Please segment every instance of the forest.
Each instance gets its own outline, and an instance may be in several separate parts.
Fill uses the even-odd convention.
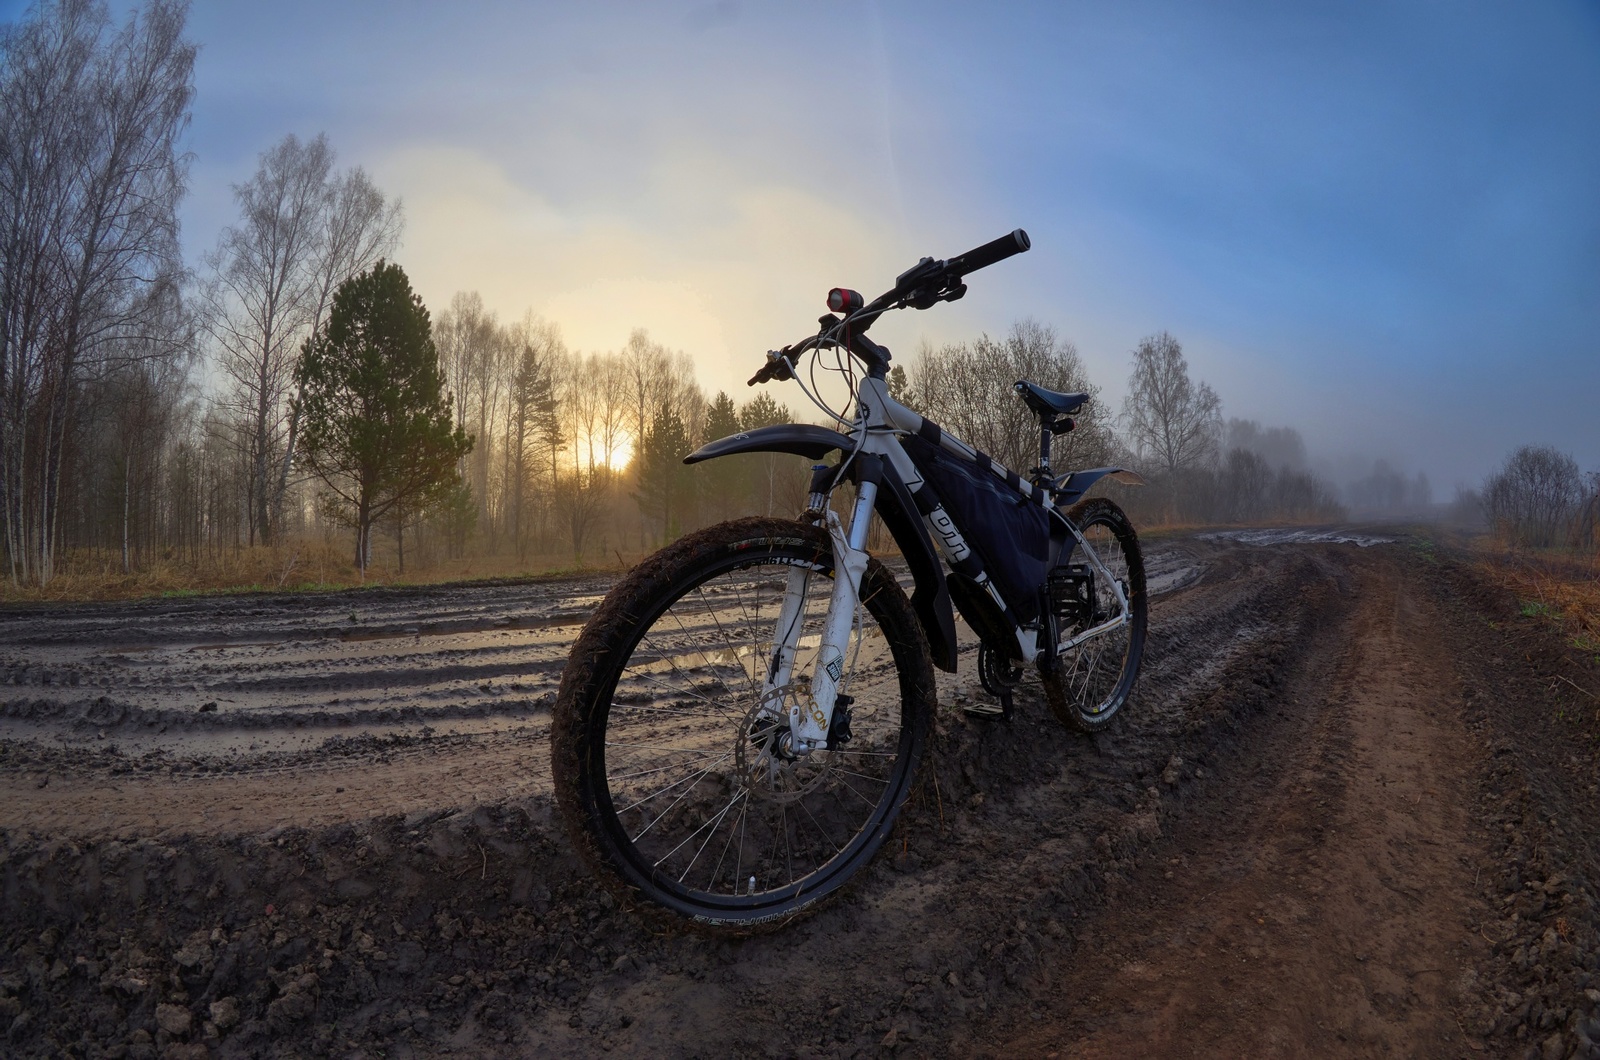
[[[692,353],[662,345],[642,326],[618,350],[571,350],[557,320],[501,313],[470,290],[431,310],[431,335],[456,425],[472,443],[449,474],[416,503],[390,503],[373,531],[369,571],[358,565],[349,513],[304,457],[298,366],[312,339],[324,333],[339,288],[384,260],[404,262],[404,209],[358,166],[342,167],[327,137],[287,135],[261,152],[254,175],[232,188],[236,215],[197,263],[183,261],[177,233],[191,159],[181,148],[194,92],[195,46],[184,36],[185,5],[149,0],[119,26],[100,4],[62,0],[7,28],[0,60],[0,515],[8,591],[41,591],[67,574],[78,592],[130,577],[149,588],[340,583],[356,577],[512,573],[621,562],[704,524],[745,513],[795,513],[803,502],[804,462],[785,456],[746,456],[688,469],[680,458],[704,441],[796,416],[768,391],[741,401],[702,388]],[[1056,451],[1056,467],[1117,464],[1140,470],[1152,485],[1117,495],[1141,523],[1327,522],[1355,514],[1425,514],[1438,507],[1425,474],[1407,475],[1378,460],[1366,474],[1336,486],[1293,427],[1225,417],[1221,396],[1191,373],[1178,338],[1156,331],[1130,352],[1127,396],[1118,410],[1096,399]],[[918,349],[896,364],[891,380],[899,398],[1024,473],[1034,463],[1038,430],[1010,388],[1017,379],[1099,395],[1073,343],[1047,324],[1022,319],[999,336]],[[1519,453],[1481,491],[1458,490],[1455,511],[1552,543],[1593,535],[1594,484],[1565,453]]]

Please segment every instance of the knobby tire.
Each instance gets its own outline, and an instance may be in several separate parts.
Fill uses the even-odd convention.
[[[560,809],[579,852],[616,893],[678,913],[715,932],[746,933],[790,921],[837,893],[882,847],[903,806],[931,727],[935,693],[930,652],[907,598],[885,566],[871,559],[863,579],[861,616],[850,654],[851,740],[797,759],[778,753],[788,723],[775,724],[758,709],[783,587],[791,569],[809,572],[795,674],[807,672],[832,586],[832,547],[824,530],[792,521],[752,518],[713,526],[682,539],[645,560],[614,588],[574,645],[558,693],[552,733],[553,773]],[[803,702],[804,687],[797,683],[785,703]]]

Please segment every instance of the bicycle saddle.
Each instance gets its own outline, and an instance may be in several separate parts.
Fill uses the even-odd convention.
[[[1025,380],[1021,380],[1015,383],[1014,388],[1029,407],[1041,416],[1062,416],[1076,414],[1089,399],[1089,395],[1085,393],[1064,393],[1052,391]]]

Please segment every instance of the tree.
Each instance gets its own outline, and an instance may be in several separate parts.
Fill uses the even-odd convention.
[[[803,459],[775,452],[763,452],[750,455],[758,470],[753,477],[755,485],[754,506],[757,512],[770,516],[785,506],[796,512],[803,506],[794,502],[794,494],[804,492],[800,468],[804,466]],[[739,423],[741,430],[750,431],[763,427],[792,423],[792,415],[768,394],[760,393],[740,408]]]
[[[1133,353],[1134,365],[1123,410],[1123,418],[1135,450],[1172,481],[1183,472],[1209,465],[1215,457],[1221,425],[1221,401],[1207,383],[1192,383],[1180,343],[1165,331],[1143,339]]]
[[[304,143],[291,134],[263,155],[254,178],[233,188],[242,222],[225,230],[208,262],[213,275],[206,289],[211,334],[219,346],[221,367],[229,378],[244,452],[250,461],[251,496],[247,519],[250,543],[272,541],[271,512],[274,478],[286,433],[282,417],[295,367],[295,350],[311,323],[312,263],[316,258],[320,216],[334,156],[324,135]]]
[[[12,579],[47,582],[54,573],[64,463],[76,396],[86,373],[115,366],[129,338],[150,332],[150,317],[181,274],[175,211],[186,186],[187,158],[178,151],[178,139],[189,118],[195,48],[183,36],[186,4],[154,0],[137,9],[120,32],[109,36],[110,19],[104,6],[87,0],[45,0],[29,19],[0,37],[0,515]]]
[[[321,479],[334,496],[334,510],[357,531],[356,565],[364,572],[370,563],[371,525],[398,507],[411,512],[434,500],[447,498],[458,482],[457,461],[472,449],[473,440],[455,423],[427,313],[400,266],[381,262],[338,287],[327,325],[305,342],[297,368],[297,411],[303,426],[302,447],[308,468]]]
[[[731,517],[742,510],[747,501],[755,469],[754,457],[727,457],[701,465],[694,472],[703,484],[706,503],[703,515],[709,522],[718,522]],[[738,411],[732,399],[720,390],[709,404],[704,419],[703,429],[705,440],[710,441],[733,435],[740,431]]]
[[[1305,468],[1308,462],[1306,446],[1298,431],[1291,427],[1263,427],[1258,421],[1230,418],[1224,427],[1222,450],[1245,449],[1262,458],[1270,468],[1277,469],[1286,467],[1297,471]]]
[[[211,275],[204,288],[209,330],[218,348],[220,366],[232,384],[230,398],[240,431],[240,445],[250,460],[251,499],[246,521],[250,541],[272,542],[289,483],[299,428],[291,393],[297,348],[322,325],[333,292],[346,280],[393,250],[401,224],[398,203],[387,203],[360,168],[339,175],[334,172],[335,155],[324,134],[305,142],[291,134],[261,155],[255,176],[232,189],[241,214],[239,223],[226,229],[207,261]]]
[[[661,529],[661,541],[670,541],[678,535],[682,521],[682,512],[692,485],[688,480],[682,458],[689,450],[689,437],[681,417],[670,408],[656,412],[645,433],[643,446],[637,462],[638,487],[635,497],[645,518],[656,521]]]
[[[509,405],[508,474],[512,494],[510,501],[512,541],[520,556],[524,554],[523,518],[527,505],[528,481],[536,464],[541,472],[548,466],[552,490],[555,484],[557,458],[564,445],[556,407],[551,363],[557,354],[551,343],[553,333],[547,330],[542,334],[529,328],[511,381]]]
[[[477,523],[486,536],[491,553],[495,548],[499,530],[498,514],[506,499],[492,487],[491,478],[496,446],[506,444],[503,436],[497,438],[496,423],[519,350],[510,340],[493,312],[485,308],[481,295],[475,292],[457,292],[447,310],[441,314],[437,331],[441,356],[447,372],[454,383],[457,422],[475,438],[475,447],[463,470],[478,505]]]
[[[1511,542],[1536,547],[1548,547],[1562,543],[1570,536],[1584,496],[1583,482],[1578,465],[1572,457],[1551,447],[1530,445],[1518,448],[1507,460],[1504,466],[1486,480],[1483,493],[1485,511],[1495,532]]]
[[[599,520],[607,499],[607,484],[612,472],[604,464],[586,468],[579,466],[559,473],[554,484],[556,509],[563,519],[575,560],[582,562],[585,547],[591,532]]]
[[[628,403],[626,424],[635,456],[630,466],[637,486],[636,497],[653,495],[658,485],[647,485],[643,476],[642,455],[656,422],[666,416],[676,419],[685,442],[698,435],[699,421],[704,411],[703,395],[693,379],[693,363],[685,353],[672,351],[651,339],[645,330],[635,328],[620,355]],[[644,545],[647,532],[646,519],[640,518],[640,544]]]
[[[892,365],[889,371],[886,382],[891,397],[903,404],[912,399],[910,379],[903,365]]]
[[[1582,502],[1573,535],[1575,545],[1593,547],[1600,546],[1600,472],[1590,472],[1587,476],[1586,496]]]
[[[388,201],[360,166],[331,179],[326,187],[318,242],[310,270],[310,331],[321,329],[338,285],[394,252],[404,225],[400,200]],[[280,523],[294,461],[298,434],[298,419],[291,411],[286,440],[272,502],[272,523]]]
[[[1052,465],[1063,469],[1103,463],[1111,448],[1110,433],[1093,399],[1099,391],[1089,381],[1076,347],[1048,326],[1026,318],[1015,323],[1003,340],[984,335],[974,342],[923,350],[914,366],[904,398],[930,418],[1013,470],[1025,473],[1037,464],[1040,438],[1038,419],[1014,391],[1015,382],[1026,379],[1051,390],[1090,393],[1091,400],[1076,418],[1077,430],[1058,437],[1052,447]]]

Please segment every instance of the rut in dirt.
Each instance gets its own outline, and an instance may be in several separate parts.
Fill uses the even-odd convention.
[[[1487,911],[1473,884],[1488,855],[1471,813],[1483,753],[1464,725],[1461,682],[1438,608],[1391,552],[1351,553],[1349,566],[1329,572],[1341,582],[1338,601],[1262,725],[1262,736],[1230,769],[1226,792],[1179,816],[1171,843],[1115,897],[1069,961],[1057,961],[1047,977],[1053,989],[1076,999],[1069,1019],[1025,1038],[1017,1047],[1024,1056],[1043,1046],[1071,1057],[1125,1056],[1151,1050],[1162,1055],[1358,1056],[1385,1055],[1455,1057],[1483,1047],[1456,1015],[1477,999],[1477,967],[1490,948],[1477,930]]]

